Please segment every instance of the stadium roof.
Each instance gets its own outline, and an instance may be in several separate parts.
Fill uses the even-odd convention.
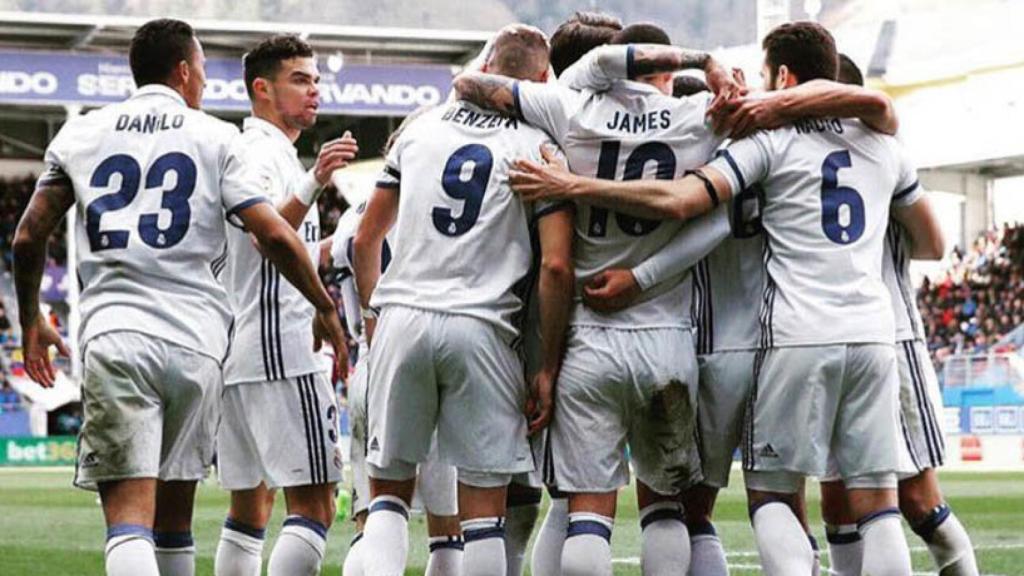
[[[297,33],[321,51],[341,51],[355,60],[389,62],[462,63],[476,55],[493,32],[325,25],[318,24],[189,20],[208,53],[239,54],[267,35],[278,33]],[[0,12],[0,46],[10,48],[48,50],[70,50],[88,52],[126,52],[134,30],[149,18],[14,12]]]

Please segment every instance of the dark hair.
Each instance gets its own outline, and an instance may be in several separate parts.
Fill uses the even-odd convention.
[[[190,25],[183,21],[172,19],[156,19],[143,24],[135,33],[130,43],[129,56],[130,68],[137,87],[153,84],[166,83],[175,67],[182,61],[190,59],[195,49],[194,38],[194,31]]]
[[[243,64],[245,84],[250,100],[253,96],[253,83],[257,78],[272,79],[280,70],[282,62],[294,58],[311,58],[314,54],[311,45],[297,36],[293,35],[276,35],[265,39],[243,56]]]
[[[596,12],[587,12],[579,11],[560,25],[552,35],[550,41],[550,62],[555,74],[559,75],[566,69],[595,47],[608,44],[617,31],[621,30],[623,26],[620,20],[612,16]]]
[[[802,21],[783,24],[772,30],[764,39],[762,46],[766,53],[766,60],[773,78],[780,66],[785,65],[796,78],[799,84],[817,79],[836,80],[838,72],[838,59],[836,46],[833,37],[829,31],[815,22]]]
[[[626,26],[613,37],[610,43],[618,45],[631,44],[648,44],[671,45],[670,37],[664,29],[652,23],[639,23]]]
[[[512,25],[504,28],[500,31],[495,39],[489,65],[497,73],[510,77],[523,80],[535,79],[540,75],[547,71],[549,62],[549,52],[547,40],[543,34],[535,28],[517,25]]]
[[[689,96],[703,92],[709,91],[709,88],[705,82],[699,78],[687,75],[679,75],[674,78],[673,83],[673,96],[678,98],[682,97]]]
[[[862,73],[858,66],[846,54],[839,53],[839,69],[837,79],[840,83],[863,86],[864,84],[864,78]]]

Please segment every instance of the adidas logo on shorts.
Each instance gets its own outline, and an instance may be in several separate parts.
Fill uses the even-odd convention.
[[[80,468],[85,468],[94,467],[99,464],[99,458],[97,452],[89,452],[84,456],[79,464]]]
[[[370,451],[380,451],[379,444],[377,437],[373,437],[371,440],[369,447]]]
[[[758,455],[764,458],[779,458],[778,454],[770,444],[766,444],[760,451]]]

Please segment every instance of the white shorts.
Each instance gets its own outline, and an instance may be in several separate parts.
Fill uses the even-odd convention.
[[[698,412],[700,452],[704,476],[703,484],[719,488],[727,488],[735,450],[740,446],[743,434],[745,414],[750,392],[753,387],[753,371],[756,352],[752,351],[724,351],[698,357],[699,377],[697,408]]]
[[[371,500],[366,461],[366,413],[367,391],[367,354],[361,353],[348,384],[348,404],[350,416],[351,437],[350,448],[350,461],[352,473],[351,502],[352,517],[368,509]]]
[[[802,347],[780,347],[757,353],[754,370],[755,386],[749,402],[744,439],[744,465],[748,479],[760,472],[786,472],[807,476],[824,476],[830,452],[835,455],[839,473],[843,479],[856,482],[857,478],[893,474],[898,470],[898,390],[895,352],[892,345],[876,344],[852,344]]]
[[[415,471],[415,464],[426,460],[436,430],[440,462],[458,467],[460,481],[471,485],[487,487],[507,484],[512,475],[533,470],[533,463],[527,436],[527,423],[523,411],[526,395],[523,366],[518,356],[491,323],[468,316],[447,314],[399,306],[386,306],[382,312],[370,352],[367,460],[370,465],[370,476],[393,480],[410,479]]]
[[[899,400],[900,407],[899,478],[904,479],[914,477],[928,469],[942,467],[945,456],[945,444],[941,419],[935,415],[941,414],[942,402],[938,381],[925,344],[917,340],[905,340],[896,343],[896,351],[900,385]],[[831,457],[824,481],[839,480],[838,463]]]
[[[218,434],[218,471],[222,487],[227,490],[245,490],[255,488],[262,482],[271,489],[336,483],[341,480],[343,468],[338,432],[338,411],[334,391],[323,373],[318,372],[274,381],[243,383],[227,386],[224,394],[222,419]]]
[[[82,394],[84,421],[78,440],[78,457],[74,485],[94,491],[100,482],[140,478],[156,478],[167,481],[199,480],[205,477],[212,462],[222,386],[221,366],[213,358],[158,338],[130,331],[118,331],[99,335],[88,341],[84,351]]]
[[[629,482],[626,449],[628,444],[636,477],[659,494],[675,494],[702,479],[696,435],[697,368],[691,334],[685,329],[655,329],[629,330],[595,327],[572,327],[569,332],[566,353],[556,388],[555,413],[550,429],[551,467],[555,477],[544,480],[567,493],[597,493],[617,490]]]

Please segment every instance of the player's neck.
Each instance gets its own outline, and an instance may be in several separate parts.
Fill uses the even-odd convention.
[[[287,124],[282,116],[271,111],[261,109],[260,107],[253,108],[253,116],[271,124],[278,128],[292,143],[296,142],[302,131]]]

